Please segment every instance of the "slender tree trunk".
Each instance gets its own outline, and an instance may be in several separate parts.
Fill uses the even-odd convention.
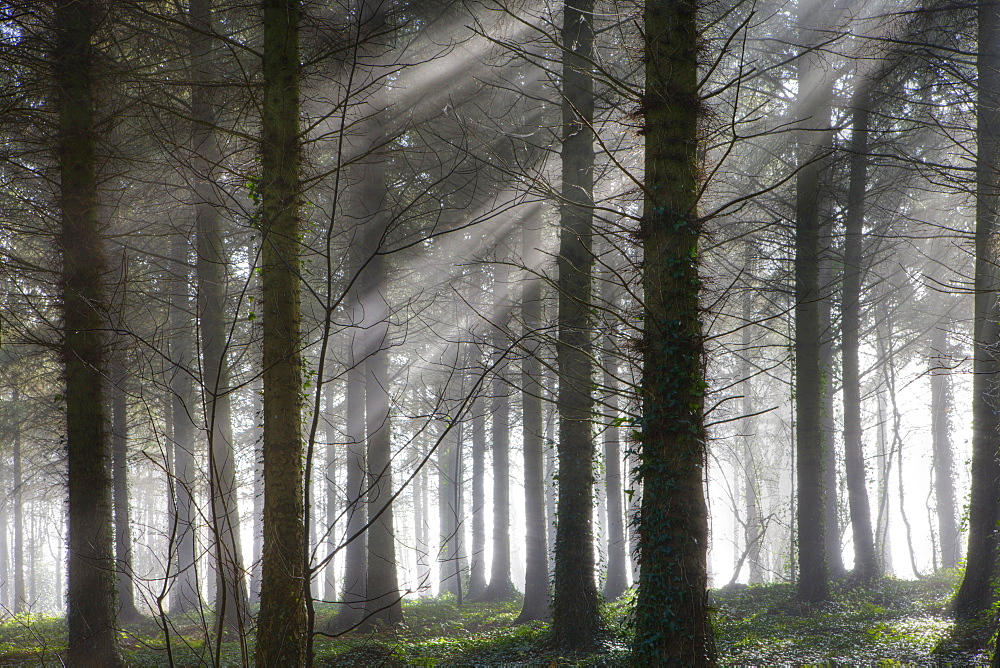
[[[508,600],[515,595],[511,574],[510,523],[510,391],[508,380],[507,346],[509,342],[504,330],[509,321],[510,301],[507,292],[510,288],[509,268],[505,257],[494,267],[494,295],[492,340],[494,349],[494,365],[493,396],[491,408],[492,421],[493,485],[493,544],[490,580],[487,589],[477,601]]]
[[[570,647],[588,647],[596,640],[601,628],[596,585],[592,513],[594,443],[591,429],[592,339],[595,331],[590,317],[592,270],[594,136],[592,126],[594,108],[592,66],[594,31],[593,0],[566,0],[562,31],[563,64],[562,145],[562,204],[560,212],[560,245],[558,259],[558,286],[559,296],[557,358],[559,381],[557,405],[559,413],[558,466],[559,481],[552,630],[555,643]]]
[[[950,432],[953,401],[951,378],[943,362],[950,357],[945,320],[932,330],[930,346],[932,351],[930,380],[931,386],[932,449],[933,455],[934,485],[942,568],[951,569],[956,567],[960,558],[960,538],[956,517],[956,497],[954,481],[953,451]]]
[[[14,428],[12,450],[12,467],[13,487],[11,499],[13,505],[14,515],[14,601],[13,609],[14,614],[21,614],[28,611],[28,599],[25,585],[24,546],[23,488],[24,484],[22,465],[22,450],[20,422],[16,421]],[[12,399],[16,407],[20,399],[19,389],[15,387]]]
[[[124,385],[127,377],[120,361],[111,361],[112,373],[109,390],[111,397],[112,421],[112,471],[114,514],[115,556],[117,568],[116,577],[119,621],[126,623],[133,623],[142,618],[135,605],[133,577],[132,536],[129,498],[127,450],[128,440],[127,406]]]
[[[66,385],[65,399],[68,505],[69,510],[67,623],[68,629],[68,663],[75,666],[121,666],[116,643],[116,614],[112,500],[111,495],[109,419],[103,395],[107,344],[103,341],[107,300],[103,283],[107,262],[98,207],[97,158],[95,151],[95,39],[99,19],[107,9],[94,0],[60,0],[56,5],[54,62],[57,97],[59,196],[62,222],[58,243],[62,258],[63,355]]]
[[[889,529],[889,482],[892,465],[892,458],[887,435],[888,414],[884,391],[880,390],[877,394],[877,420],[878,424],[877,443],[877,455],[878,477],[877,485],[878,503],[878,511],[876,523],[876,547],[881,575],[892,574],[891,547]],[[879,359],[886,360],[886,355],[884,342],[889,333],[882,333],[882,326],[878,324],[876,352]],[[885,386],[888,387],[888,376],[887,365],[883,361],[882,370]],[[882,318],[881,309],[876,308],[876,318],[881,324]]]
[[[338,596],[336,582],[337,547],[339,538],[337,527],[338,508],[337,479],[337,440],[334,426],[334,394],[332,385],[327,383],[325,391],[325,401],[326,427],[324,432],[326,440],[325,451],[325,501],[326,519],[321,536],[325,543],[325,553],[331,557],[324,570],[324,585],[323,598],[328,601],[336,600]]]
[[[605,425],[604,429],[603,452],[605,463],[605,470],[608,528],[608,547],[607,576],[602,595],[610,601],[620,597],[628,587],[627,565],[628,561],[624,522],[622,472],[619,419],[619,390],[617,376],[619,372],[618,361],[614,353],[616,346],[613,321],[605,323],[602,351],[603,384],[605,388],[605,397],[603,409]],[[617,309],[620,298],[620,287],[614,283],[614,277],[609,274],[602,284],[602,300],[606,308]]]
[[[818,276],[818,287],[823,296],[819,302],[819,330],[821,334],[820,353],[821,394],[822,398],[821,418],[823,443],[824,517],[826,528],[825,540],[829,576],[840,579],[846,572],[842,555],[839,496],[837,444],[834,416],[834,392],[835,376],[834,359],[835,325],[832,315],[833,296],[831,290],[833,283],[833,269],[831,228],[832,218],[824,211],[820,233],[820,258]]]
[[[954,608],[959,620],[969,620],[990,609],[996,597],[993,584],[997,574],[997,525],[1000,520],[1000,460],[998,456],[998,435],[1000,431],[1000,406],[996,398],[1000,366],[996,345],[1000,337],[1000,310],[997,296],[1000,291],[1000,258],[995,240],[1000,231],[998,216],[1000,208],[1000,178],[997,166],[1000,162],[1000,1],[986,0],[978,6],[978,97],[976,109],[978,146],[976,188],[975,284],[972,460],[968,542],[965,575],[954,600]]]
[[[8,471],[6,457],[0,457],[0,606],[6,610],[13,610],[10,574],[10,554],[8,534],[10,504],[13,497],[12,491],[8,491],[7,482]]]
[[[213,25],[211,0],[192,0],[189,7],[191,34],[191,58],[192,174],[197,246],[198,310],[202,365],[202,391],[209,456],[209,481],[215,564],[217,633],[240,635],[245,631],[248,596],[245,583],[240,535],[240,518],[237,497],[230,397],[229,365],[226,359],[228,342],[226,317],[227,261],[222,236],[220,213],[222,205],[216,181],[216,171],[222,159],[215,128],[217,103],[213,96],[216,62],[213,53]]]
[[[820,355],[821,337],[819,303],[822,298],[819,285],[820,241],[820,180],[829,126],[829,81],[816,54],[804,54],[799,60],[798,88],[801,123],[797,138],[799,166],[796,181],[795,273],[795,377],[797,494],[798,504],[797,529],[799,576],[798,595],[801,600],[811,602],[825,599],[828,591],[827,530],[824,514],[824,446],[822,418],[822,379]],[[803,15],[799,17],[800,31],[804,41],[812,38],[812,23],[816,18],[803,10]]]
[[[699,306],[700,282],[697,257],[701,226],[698,216],[698,129],[697,1],[648,0],[645,12],[646,88],[644,99],[645,125],[645,201],[640,227],[644,258],[642,280],[644,296],[641,458],[642,504],[640,515],[640,569],[633,661],[640,665],[715,666],[714,634],[708,617],[707,568],[708,517],[704,486],[704,469],[707,459],[703,409],[705,384],[702,364],[703,348]]]
[[[521,365],[522,439],[523,447],[525,508],[525,573],[524,600],[516,623],[547,619],[549,615],[549,586],[546,537],[544,454],[542,411],[541,361],[538,357],[539,350],[538,331],[542,325],[541,279],[536,275],[541,259],[541,231],[534,216],[523,222],[523,247],[522,258],[527,271],[521,282],[521,312],[524,329],[524,355]]]
[[[761,548],[764,538],[764,525],[761,521],[759,512],[758,489],[759,482],[754,447],[754,436],[755,420],[752,414],[754,407],[751,382],[752,369],[750,356],[752,344],[750,323],[755,319],[754,309],[754,290],[748,289],[743,293],[742,306],[742,315],[743,321],[741,334],[742,352],[741,368],[742,388],[742,412],[744,416],[741,427],[742,439],[742,463],[745,486],[746,520],[744,535],[747,548],[747,557],[749,564],[749,584],[759,584],[764,582],[763,568],[761,562]],[[751,243],[747,243],[747,251],[745,255],[745,265],[749,275],[753,276],[753,251]]]
[[[860,303],[861,299],[863,251],[863,230],[865,210],[865,190],[867,182],[869,100],[866,80],[861,79],[856,84],[855,98],[852,105],[852,132],[850,148],[850,177],[847,212],[845,222],[844,272],[842,300],[842,318],[843,338],[842,347],[844,426],[846,475],[855,558],[854,576],[861,581],[870,581],[879,574],[876,554],[865,470],[861,417],[861,384],[859,360],[860,334]]]
[[[439,567],[440,594],[450,593],[457,598],[461,592],[461,582],[455,572],[455,560],[457,556],[458,508],[456,507],[457,491],[455,464],[457,426],[455,426],[438,447],[437,453],[438,475],[438,501],[440,534]]]
[[[171,255],[176,269],[171,293],[169,322],[171,333],[170,350],[173,367],[170,380],[171,396],[171,424],[173,452],[173,487],[175,515],[172,519],[172,532],[176,549],[176,577],[171,596],[171,611],[176,614],[188,612],[197,608],[201,604],[196,564],[195,454],[195,440],[194,425],[191,418],[195,403],[193,396],[191,374],[193,350],[191,331],[191,305],[188,296],[188,244],[185,236],[178,233],[173,235]]]
[[[485,592],[487,585],[485,563],[485,464],[487,444],[486,429],[485,402],[478,393],[472,407],[472,548],[468,593],[470,599],[476,600]]]
[[[299,206],[301,197],[299,175],[300,140],[299,121],[299,30],[300,4],[298,0],[263,0],[263,66],[264,78],[261,149],[262,162],[261,185],[262,286],[263,292],[264,512],[261,598],[255,660],[260,666],[299,665],[305,664],[306,633],[304,527],[303,450],[301,427],[300,289]]]
[[[388,387],[389,380],[388,357],[388,306],[383,295],[387,285],[386,270],[382,256],[374,256],[368,266],[371,273],[367,284],[372,300],[364,309],[374,315],[375,326],[368,332],[377,348],[366,358],[366,394],[368,487],[367,502],[369,517],[366,598],[364,612],[365,626],[393,627],[402,622],[401,594],[399,590],[395,547],[394,508],[390,499],[393,493],[391,440]]]
[[[346,435],[347,439],[346,504],[346,538],[343,604],[335,625],[344,630],[360,622],[366,596],[365,589],[367,577],[367,534],[362,532],[367,522],[367,509],[364,501],[367,487],[366,475],[367,469],[365,450],[365,397],[363,355],[360,346],[361,332],[355,332],[346,391]]]

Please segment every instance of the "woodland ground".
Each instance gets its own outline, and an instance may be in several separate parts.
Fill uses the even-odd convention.
[[[972,643],[955,641],[956,629],[947,607],[958,577],[953,572],[913,581],[887,579],[868,589],[835,584],[831,602],[808,609],[794,602],[794,586],[782,584],[726,589],[712,592],[720,663],[730,666],[972,666],[988,664],[987,655]],[[316,666],[615,666],[627,664],[629,598],[604,607],[608,633],[600,648],[590,653],[569,656],[546,647],[546,624],[538,623],[513,626],[520,602],[456,605],[455,600],[423,600],[405,604],[406,625],[391,633],[356,633],[334,638],[316,639]],[[23,616],[0,623],[0,665],[60,666],[66,630],[61,617]],[[163,634],[151,620],[123,632],[123,645],[128,663],[133,666],[162,666],[171,664]],[[192,620],[174,619],[169,653],[175,666],[212,666],[212,655]],[[222,665],[240,665],[238,644],[224,643]],[[319,623],[331,614],[332,608],[317,609]]]

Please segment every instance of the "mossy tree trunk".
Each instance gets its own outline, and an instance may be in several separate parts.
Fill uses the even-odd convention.
[[[262,173],[260,182],[261,210],[263,317],[263,398],[264,423],[263,446],[264,510],[261,597],[255,662],[261,666],[302,665],[306,662],[305,551],[304,527],[303,444],[301,433],[302,374],[300,352],[300,216],[299,42],[300,0],[265,0],[263,4],[263,65],[264,81],[261,136]]]
[[[95,103],[95,42],[98,23],[107,9],[94,0],[59,0],[56,5],[54,63],[58,129],[59,204],[61,212],[61,228],[57,241],[62,256],[63,360],[65,367],[66,446],[69,523],[68,532],[68,589],[67,593],[68,663],[75,666],[121,666],[116,639],[116,604],[109,418],[104,393],[106,370],[106,292],[103,284],[108,270],[105,245],[98,209]]]
[[[642,283],[644,292],[641,456],[640,569],[632,663],[639,665],[711,666],[715,664],[714,634],[708,617],[706,548],[708,540],[708,520],[704,483],[707,454],[704,421],[703,333],[700,320],[698,254],[701,225],[698,215],[698,132],[697,3],[692,0],[648,0],[645,11],[646,89],[643,102],[645,147],[645,201],[640,233],[643,243]]]
[[[978,98],[976,108],[978,146],[976,180],[976,200],[973,395],[973,416],[972,455],[968,545],[965,574],[954,600],[954,610],[960,619],[969,620],[990,609],[996,597],[994,583],[997,573],[997,524],[1000,519],[1000,460],[997,455],[1000,438],[1000,407],[997,398],[1000,363],[996,343],[1000,338],[1000,309],[997,304],[1000,291],[1000,254],[996,242],[1000,229],[998,218],[1000,211],[1000,120],[1000,1],[986,0],[978,6]]]

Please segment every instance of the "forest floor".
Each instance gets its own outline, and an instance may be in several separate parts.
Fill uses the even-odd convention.
[[[954,571],[915,581],[887,579],[868,589],[835,584],[830,602],[808,608],[794,602],[795,587],[785,584],[727,588],[711,593],[720,664],[728,666],[975,666],[988,664],[988,656],[980,647],[986,638],[960,642],[953,638],[976,636],[967,632],[957,633],[947,608],[958,578]],[[595,651],[570,656],[550,649],[546,644],[547,626],[539,622],[514,626],[520,602],[457,605],[453,599],[409,601],[404,606],[405,625],[392,632],[347,634],[334,638],[317,637],[315,648],[316,666],[616,666],[628,664],[630,598],[604,606],[607,635]],[[195,619],[174,619],[169,652],[160,629],[151,619],[127,629],[121,638],[129,666],[213,666],[211,643],[207,645]],[[0,623],[0,665],[60,666],[65,644],[65,625],[61,617],[20,616]],[[221,665],[242,665],[238,643],[223,643]],[[318,628],[332,612],[332,608],[317,609]]]

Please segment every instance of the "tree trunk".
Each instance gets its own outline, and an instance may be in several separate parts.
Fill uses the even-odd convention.
[[[176,614],[188,612],[200,606],[200,597],[196,566],[197,552],[196,540],[195,475],[195,435],[192,414],[195,404],[192,389],[191,373],[193,352],[190,314],[192,310],[188,296],[188,246],[186,236],[176,232],[173,236],[171,255],[175,267],[170,298],[170,357],[173,368],[170,380],[172,448],[174,457],[172,486],[175,514],[172,520],[171,534],[176,550],[176,576],[171,595],[171,611]]]
[[[566,0],[562,31],[563,64],[562,143],[562,203],[560,211],[560,245],[557,263],[559,300],[557,349],[559,430],[558,447],[558,521],[556,535],[552,635],[556,643],[573,649],[591,646],[601,630],[596,583],[592,514],[594,445],[591,429],[592,339],[595,331],[590,317],[592,270],[594,136],[592,128],[594,106],[592,64],[594,32],[593,21],[594,0]]]
[[[209,481],[212,510],[211,518],[215,560],[217,633],[241,635],[246,627],[248,596],[244,579],[232,428],[229,371],[226,355],[228,343],[226,319],[227,263],[220,221],[221,200],[216,181],[216,171],[222,159],[216,132],[216,103],[213,92],[216,63],[213,54],[213,25],[211,0],[192,0],[189,9],[191,32],[191,53],[192,179],[196,222],[197,256],[198,310],[202,365],[202,388],[209,455]]]
[[[816,55],[809,53],[800,57],[798,82],[801,124],[797,133],[799,166],[796,181],[795,281],[795,397],[797,488],[798,511],[797,528],[799,574],[798,595],[802,601],[814,602],[827,598],[828,578],[826,537],[827,529],[824,514],[824,450],[822,416],[822,378],[820,354],[821,339],[819,302],[822,298],[819,284],[820,180],[829,128],[829,81]],[[805,14],[799,17],[800,33],[805,41],[812,38],[811,24],[816,17]]]
[[[305,664],[306,633],[304,527],[303,446],[301,431],[300,287],[299,208],[301,189],[299,178],[300,139],[299,132],[299,28],[300,6],[299,0],[263,0],[263,64],[264,82],[261,133],[262,167],[260,189],[262,204],[260,227],[262,239],[264,440],[263,445],[264,506],[261,598],[255,661],[262,666]]]
[[[507,349],[509,342],[504,330],[510,321],[509,268],[505,263],[506,258],[500,258],[494,269],[494,300],[492,320],[494,324],[492,334],[494,361],[493,397],[491,406],[492,422],[493,486],[493,546],[490,579],[487,589],[477,601],[509,600],[515,596],[511,575],[510,523],[510,390],[507,376],[508,372]]]
[[[365,451],[365,397],[363,355],[360,345],[361,332],[355,332],[346,391],[346,437],[347,441],[346,484],[346,536],[343,604],[336,620],[336,626],[341,629],[351,628],[361,620],[366,595],[367,565],[367,534],[362,531],[367,522],[367,509],[364,501],[367,487],[367,467]]]
[[[541,361],[538,356],[539,350],[538,331],[542,325],[541,279],[535,274],[541,261],[541,232],[536,219],[532,217],[524,221],[522,258],[527,271],[521,282],[521,314],[524,327],[524,355],[521,366],[522,440],[523,446],[526,542],[524,600],[516,623],[547,619],[549,615],[549,585],[546,538],[544,454],[542,411]]]
[[[486,429],[485,403],[479,393],[474,400],[472,410],[472,550],[468,591],[469,598],[475,600],[485,592],[487,585],[485,563],[485,464],[487,444]]]
[[[459,510],[456,505],[458,491],[455,467],[457,424],[444,438],[437,448],[438,488],[439,496],[438,501],[440,534],[439,567],[440,594],[450,593],[456,598],[461,595],[461,581],[456,570]]]
[[[823,448],[824,510],[826,551],[829,577],[840,578],[846,573],[842,554],[839,498],[837,444],[834,416],[834,391],[835,375],[834,362],[835,325],[832,315],[833,260],[830,256],[832,249],[832,215],[823,215],[820,233],[820,259],[818,275],[818,286],[823,297],[819,300],[820,364],[822,405],[821,414]]]
[[[1000,156],[1000,1],[986,0],[978,6],[978,98],[976,108],[978,145],[976,185],[975,277],[972,458],[968,542],[965,575],[954,600],[954,609],[959,620],[969,620],[990,609],[995,599],[994,581],[997,573],[997,524],[1000,519],[1000,460],[998,456],[998,434],[1000,430],[1000,406],[996,398],[1000,366],[996,343],[1000,338],[1000,309],[997,302],[1000,289],[1000,257],[995,239],[1000,232],[1000,180],[997,169]]]
[[[845,219],[844,271],[842,301],[842,317],[843,339],[842,345],[844,428],[846,475],[855,558],[854,576],[862,582],[873,580],[879,572],[876,556],[865,470],[861,415],[861,383],[859,361],[860,331],[860,307],[864,256],[863,243],[863,232],[867,178],[869,99],[866,80],[862,78],[856,84],[855,98],[852,105],[852,133],[850,147],[850,176],[847,213]]]
[[[930,346],[932,351],[930,380],[931,394],[932,448],[936,510],[943,568],[950,569],[957,567],[960,557],[960,537],[957,523],[956,498],[954,479],[953,453],[950,430],[953,401],[951,378],[944,362],[950,358],[946,327],[946,320],[932,330]]]
[[[754,308],[754,291],[748,288],[743,295],[742,306],[742,352],[741,367],[742,389],[742,410],[744,417],[742,421],[742,463],[745,486],[746,522],[744,534],[749,565],[749,584],[760,584],[764,582],[763,568],[761,562],[761,547],[763,543],[765,526],[760,520],[757,464],[754,451],[754,434],[755,420],[752,414],[754,407],[750,377],[752,372],[750,355],[752,344],[750,323],[755,319]],[[753,251],[752,244],[748,243],[745,258],[746,270],[752,278],[753,272]]]
[[[6,458],[0,456],[0,605],[3,609],[13,610],[13,605],[11,600],[10,559],[10,551],[8,541],[8,535],[10,504],[13,497],[12,491],[8,491],[7,484],[7,478],[8,472]]]
[[[640,233],[643,243],[642,287],[644,291],[641,454],[642,505],[640,512],[640,570],[632,662],[643,665],[715,666],[714,634],[708,617],[707,570],[708,517],[704,487],[704,469],[707,458],[703,410],[705,384],[702,365],[703,347],[699,307],[698,245],[702,227],[698,218],[698,132],[697,3],[693,0],[648,0],[645,11],[646,89],[644,98],[645,198]]]
[[[604,429],[603,452],[605,463],[605,470],[608,528],[608,549],[607,576],[602,595],[609,600],[617,600],[628,588],[627,566],[628,562],[624,523],[623,496],[619,417],[619,390],[617,376],[619,372],[618,360],[615,356],[616,345],[614,333],[615,322],[605,322],[605,332],[602,349],[603,382],[605,395],[603,410],[605,424]],[[620,299],[620,287],[614,283],[615,277],[609,273],[602,285],[602,298],[605,308],[611,309],[613,318]]]
[[[325,451],[325,501],[326,519],[321,536],[324,540],[326,556],[330,557],[324,570],[324,581],[323,598],[328,601],[337,600],[336,572],[338,540],[337,521],[338,513],[337,502],[338,498],[337,491],[337,449],[338,441],[334,424],[334,397],[333,386],[328,383],[325,390],[325,407],[326,427],[324,432],[326,440]]]
[[[127,458],[128,432],[126,396],[124,388],[126,373],[120,361],[111,361],[112,371],[109,389],[111,396],[112,420],[112,469],[116,573],[119,621],[132,624],[142,618],[135,605],[133,575],[132,541],[128,481],[128,465]]]
[[[95,39],[99,18],[106,9],[93,0],[59,0],[55,13],[56,30],[54,56],[58,125],[58,160],[62,224],[58,242],[62,258],[63,356],[66,386],[65,398],[68,505],[69,510],[67,619],[68,633],[67,663],[76,666],[121,666],[116,643],[116,616],[112,492],[109,461],[111,453],[104,389],[106,347],[103,337],[107,299],[103,283],[107,262],[98,207],[97,158],[95,152]]]
[[[13,610],[15,615],[24,613],[28,611],[28,599],[25,584],[24,551],[24,524],[23,489],[24,483],[22,467],[22,450],[20,420],[14,424],[12,466],[13,487],[11,499],[14,512],[14,599]],[[15,406],[19,404],[20,396],[19,389],[15,387],[12,399]]]

